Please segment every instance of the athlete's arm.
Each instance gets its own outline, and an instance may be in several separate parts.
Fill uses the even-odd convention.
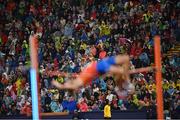
[[[138,68],[130,70],[129,69],[129,74],[133,74],[147,72],[152,71],[152,72],[156,70],[156,68],[154,67],[149,66],[151,67]]]

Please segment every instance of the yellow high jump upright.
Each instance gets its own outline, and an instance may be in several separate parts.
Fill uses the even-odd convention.
[[[157,99],[156,97],[157,105],[157,118],[158,120],[160,119],[164,119],[163,106],[163,96],[162,92],[163,94],[162,85],[162,79],[161,66],[162,68],[161,63],[161,49],[160,40],[160,36],[155,36],[154,39],[154,53],[156,72],[155,71],[156,86],[156,93]]]

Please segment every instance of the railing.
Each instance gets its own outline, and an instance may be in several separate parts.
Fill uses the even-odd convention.
[[[75,116],[78,116],[79,119],[101,119],[105,118],[103,116],[103,111],[93,111],[91,112],[79,112],[75,115],[76,114],[66,112],[46,113],[42,113],[40,114],[42,119],[71,119]],[[112,111],[112,119],[146,119],[147,117],[147,112],[145,111],[138,111],[140,110],[134,111],[135,110],[131,111],[122,111],[116,110],[118,111]],[[32,116],[20,115],[18,116],[5,116],[7,117],[0,116],[0,119],[13,119],[11,118],[16,119],[32,119]]]
[[[50,112],[48,113],[41,113],[42,118],[43,117],[50,116],[66,116],[70,114],[67,112]]]

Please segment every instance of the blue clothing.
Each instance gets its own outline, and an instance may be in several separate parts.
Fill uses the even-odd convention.
[[[86,41],[88,40],[88,37],[86,33],[84,32],[83,32],[80,38],[81,40]]]
[[[100,74],[104,74],[108,72],[111,66],[117,64],[115,62],[115,58],[113,55],[112,57],[108,57],[97,62],[97,70]]]
[[[51,110],[54,112],[61,112],[60,107],[55,101],[51,101],[50,106]]]
[[[65,100],[62,102],[63,110],[69,110],[67,111],[72,112],[78,108],[76,108],[77,104],[76,101],[70,101],[70,102],[66,100]]]
[[[101,40],[102,42],[106,41],[109,37],[105,35],[101,37],[96,40],[96,44],[99,44]]]
[[[76,101],[71,101],[68,103],[67,110],[70,112],[74,112],[77,108],[76,109],[77,104]]]
[[[64,35],[68,37],[71,36],[71,38],[73,33],[73,29],[70,25],[66,25],[64,31]]]
[[[91,84],[94,84],[99,85],[100,81],[100,80],[101,79],[97,78],[91,82],[93,83]]]
[[[148,43],[148,45],[153,46],[154,42],[153,39],[150,39]]]
[[[106,91],[107,87],[107,86],[104,80],[102,78],[100,81],[101,90],[104,91]]]
[[[67,110],[68,102],[69,101],[65,100],[62,102],[63,110]]]
[[[143,53],[139,56],[140,60],[147,64],[151,63],[150,62],[149,58],[148,57],[147,53],[143,52],[145,53]]]

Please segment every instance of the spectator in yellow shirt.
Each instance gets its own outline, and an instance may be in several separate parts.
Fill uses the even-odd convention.
[[[107,98],[106,100],[106,104],[104,108],[104,119],[106,120],[110,120],[111,118],[111,109],[110,102]]]
[[[100,36],[109,35],[111,30],[110,31],[110,27],[103,21],[102,22],[99,28],[100,28]]]

